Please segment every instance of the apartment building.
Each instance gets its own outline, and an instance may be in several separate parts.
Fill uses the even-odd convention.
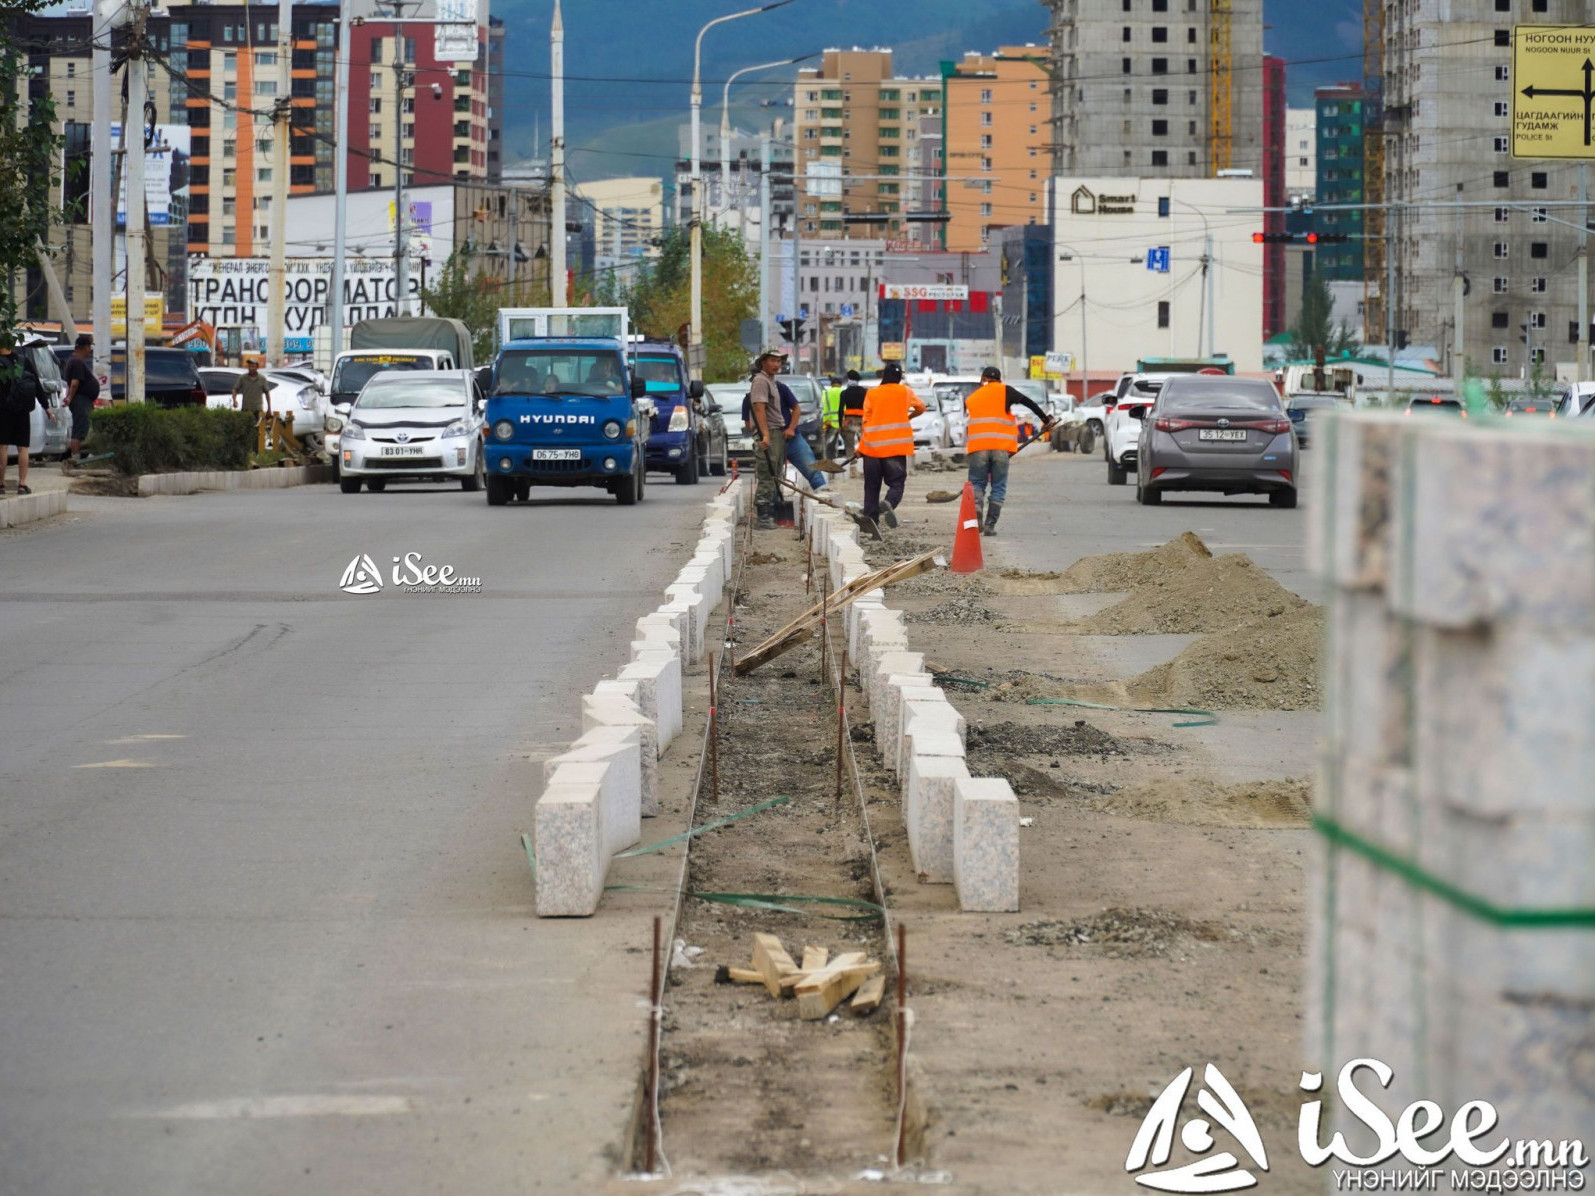
[[[707,224],[738,231],[750,244],[759,238],[763,141],[760,135],[732,128],[722,147],[719,127],[707,124],[700,129],[700,172],[703,191],[703,217]],[[770,136],[772,234],[788,226],[794,204],[793,153],[787,131],[778,119]],[[691,141],[690,124],[678,127],[678,156],[674,168],[672,219],[676,225],[687,226],[691,215]]]
[[[896,77],[891,49],[825,50],[821,66],[801,69],[795,86],[793,117],[799,230],[802,238],[896,238],[905,236],[921,177],[928,172],[919,141],[923,118],[942,116],[943,90],[941,79]],[[843,216],[873,214],[881,218],[871,223],[849,223]]]
[[[1392,212],[1394,326],[1399,341],[1435,346],[1453,374],[1469,363],[1481,372],[1521,378],[1536,371],[1572,373],[1582,354],[1588,377],[1588,331],[1579,328],[1577,264],[1581,243],[1580,168],[1576,162],[1511,157],[1511,93],[1526,86],[1582,88],[1584,78],[1513,78],[1512,26],[1587,23],[1588,0],[1388,0],[1384,7],[1385,199],[1402,206]],[[1440,206],[1446,201],[1482,203],[1482,207]]]
[[[1361,84],[1347,83],[1315,89],[1316,201],[1318,206],[1361,203],[1365,200],[1364,123],[1369,116],[1369,98]],[[1344,234],[1350,238],[1343,243],[1320,244],[1315,252],[1314,270],[1328,281],[1363,281],[1364,274],[1365,243],[1362,238],[1366,222],[1362,210],[1316,210],[1314,219],[1318,232]]]
[[[1134,175],[1144,177],[1211,177],[1221,169],[1248,169],[1262,175],[1263,0],[1046,0],[1051,11],[1052,167],[1054,175]]]
[[[1286,139],[1286,194],[1293,199],[1303,199],[1315,196],[1317,183],[1316,108],[1287,108],[1285,129]]]
[[[990,245],[994,228],[1041,223],[1045,216],[1045,183],[1050,165],[1048,124],[1050,115],[1045,48],[1029,45],[1000,47],[995,54],[966,53],[960,62],[942,64],[945,99],[944,163],[946,176],[945,209],[949,216],[942,235],[945,248],[956,252],[978,251]]]

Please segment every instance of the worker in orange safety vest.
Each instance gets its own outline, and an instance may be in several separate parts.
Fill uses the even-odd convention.
[[[968,420],[965,452],[976,504],[976,518],[984,535],[994,535],[1006,496],[1010,457],[1019,450],[1018,421],[1012,410],[1016,404],[1028,408],[1039,418],[1043,433],[1050,427],[1052,420],[1033,401],[1014,388],[1002,383],[1000,369],[989,365],[981,372],[982,385],[964,399]],[[988,485],[990,502],[986,504]]]
[[[925,404],[902,382],[903,374],[900,365],[887,364],[881,375],[881,384],[866,392],[858,451],[863,460],[864,482],[864,516],[874,522],[884,521],[889,528],[899,526],[895,510],[902,500],[907,474],[907,463],[914,450],[912,419],[926,410]],[[883,482],[886,488],[885,504],[880,501]]]

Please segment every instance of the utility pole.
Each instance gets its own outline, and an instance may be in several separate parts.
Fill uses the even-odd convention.
[[[272,244],[269,273],[267,348],[267,359],[270,364],[282,365],[285,355],[286,226],[292,106],[292,0],[278,0],[278,90],[273,113],[273,181],[271,218]]]
[[[328,325],[331,330],[331,342],[328,366],[344,346],[345,324],[344,290],[347,225],[349,101],[350,89],[350,58],[352,51],[352,13],[350,0],[340,0],[339,29],[335,63],[335,91],[336,115],[334,255],[330,280]]]
[[[391,0],[395,18],[394,76],[395,81],[394,144],[394,207],[395,315],[407,315],[409,274],[408,265],[408,235],[404,186],[403,139],[403,107],[407,78],[402,7],[406,0]]]
[[[761,136],[760,214],[759,251],[759,293],[760,351],[768,338],[771,325],[770,316],[770,287],[769,264],[771,208],[772,191],[771,186],[772,150],[770,133],[764,132]]]
[[[147,78],[144,54],[148,9],[140,4],[134,7],[128,59],[128,110],[123,125],[123,134],[127,203],[126,230],[124,241],[126,252],[126,341],[125,396],[128,402],[143,402],[145,395],[145,335],[144,312],[146,271],[145,216],[145,107],[147,100]]]
[[[1395,334],[1394,289],[1396,240],[1394,235],[1397,225],[1398,212],[1393,206],[1387,213],[1385,224],[1386,250],[1386,275],[1383,302],[1386,326],[1385,331],[1387,354],[1387,388],[1385,402],[1387,407],[1394,402],[1394,368]]]
[[[96,7],[96,35],[92,38],[91,55],[92,90],[91,179],[90,195],[92,248],[91,253],[92,290],[91,297],[91,321],[96,353],[108,360],[111,344],[111,307],[116,196],[111,130],[112,117],[111,28],[125,20],[125,10],[119,0],[102,0]]]
[[[568,304],[566,248],[566,201],[564,105],[564,35],[560,0],[555,0],[551,32],[551,128],[550,161],[551,239],[550,252],[551,274],[551,306],[558,308]]]
[[[1583,228],[1578,255],[1578,309],[1579,313],[1578,364],[1574,380],[1582,382],[1590,377],[1590,368],[1589,244],[1589,221],[1588,162],[1580,162],[1580,201],[1583,206],[1581,221]]]

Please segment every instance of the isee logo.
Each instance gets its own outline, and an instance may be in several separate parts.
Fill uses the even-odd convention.
[[[1197,1106],[1208,1116],[1187,1121],[1180,1131],[1180,1141],[1192,1154],[1205,1155],[1216,1145],[1211,1132],[1213,1122],[1225,1129],[1243,1148],[1261,1172],[1269,1170],[1266,1151],[1253,1118],[1239,1095],[1215,1066],[1207,1064],[1203,1075],[1204,1087],[1197,1095]],[[1189,1066],[1165,1088],[1148,1113],[1130,1149],[1125,1166],[1127,1172],[1138,1172],[1149,1165],[1162,1169],[1171,1157],[1173,1138],[1194,1073]],[[1182,1166],[1137,1176],[1136,1182],[1142,1186],[1174,1193],[1220,1193],[1240,1190],[1257,1185],[1257,1177],[1241,1166],[1235,1154],[1224,1151]]]
[[[1354,1168],[1376,1168],[1388,1163],[1420,1169],[1405,1186],[1435,1191],[1442,1166],[1471,1168],[1447,1173],[1453,1188],[1502,1190],[1502,1174],[1477,1169],[1502,1168],[1525,1190],[1546,1186],[1580,1190],[1583,1186],[1582,1170],[1590,1163],[1581,1140],[1515,1139],[1495,1135],[1500,1115],[1490,1101],[1476,1100],[1465,1102],[1447,1122],[1445,1111],[1434,1101],[1419,1100],[1392,1119],[1358,1084],[1359,1073],[1370,1073],[1380,1088],[1388,1088],[1395,1073],[1378,1059],[1360,1058],[1347,1062],[1337,1076],[1336,1095],[1341,1110],[1367,1131],[1368,1153],[1358,1154],[1339,1131],[1324,1144],[1321,1099],[1303,1101],[1298,1119],[1297,1148],[1304,1161],[1315,1168],[1332,1161]],[[1124,1168],[1130,1173],[1168,1164],[1177,1127],[1182,1145],[1194,1155],[1208,1156],[1216,1144],[1211,1131],[1215,1124],[1228,1132],[1261,1171],[1268,1171],[1267,1153],[1254,1121],[1238,1094],[1216,1067],[1208,1063],[1196,1104],[1205,1115],[1178,1126],[1194,1069],[1186,1068],[1157,1098],[1134,1139]],[[1136,1175],[1138,1185],[1173,1193],[1223,1193],[1256,1186],[1259,1180],[1227,1149],[1176,1168]],[[1334,1171],[1336,1186],[1380,1187],[1386,1184],[1386,1173]],[[1303,1073],[1299,1086],[1306,1093],[1319,1093],[1325,1085],[1322,1073]]]
[[[379,571],[369,555],[361,554],[352,559],[340,578],[339,587],[343,592],[354,595],[368,595],[381,592],[383,584]]]

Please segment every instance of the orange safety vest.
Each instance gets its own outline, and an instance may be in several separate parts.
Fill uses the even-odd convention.
[[[999,382],[985,383],[965,398],[968,417],[966,452],[1001,450],[1012,454],[1018,451],[1018,421],[1007,408],[1006,386]]]
[[[862,433],[858,448],[860,455],[879,458],[913,455],[914,449],[910,410],[911,403],[917,402],[909,389],[901,384],[881,384],[868,391],[865,402]]]

